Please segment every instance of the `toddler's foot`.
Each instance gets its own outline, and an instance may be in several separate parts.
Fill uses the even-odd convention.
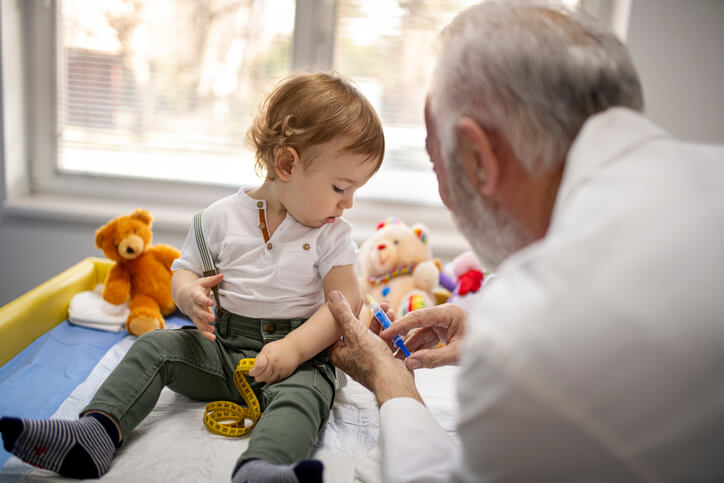
[[[94,414],[75,420],[29,420],[5,417],[0,420],[0,431],[2,435],[5,449],[31,465],[50,470],[67,477],[78,478],[97,478],[108,471],[113,456],[118,445],[118,433],[111,420],[101,415]]]
[[[243,462],[233,476],[232,483],[322,483],[323,464],[317,460],[306,460],[294,465],[276,465],[260,459],[254,459]]]

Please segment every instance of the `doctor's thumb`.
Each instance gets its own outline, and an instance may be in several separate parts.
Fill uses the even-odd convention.
[[[332,315],[335,319],[340,327],[346,340],[351,341],[356,337],[360,327],[364,327],[355,316],[348,302],[341,292],[335,291],[331,291],[328,295],[328,306]]]
[[[337,321],[340,326],[344,327],[350,324],[354,316],[348,302],[341,292],[337,291],[331,291],[328,295],[328,306],[333,316]]]

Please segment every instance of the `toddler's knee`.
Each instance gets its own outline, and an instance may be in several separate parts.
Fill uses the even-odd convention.
[[[135,343],[136,344],[156,344],[163,343],[168,337],[168,332],[161,330],[154,330],[145,333],[139,336]]]
[[[163,359],[167,354],[175,352],[178,344],[170,331],[160,330],[155,330],[146,333],[138,337],[131,348],[131,351],[143,353],[145,355],[154,359]]]

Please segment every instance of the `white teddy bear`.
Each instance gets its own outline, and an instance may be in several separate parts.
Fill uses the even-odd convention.
[[[428,230],[421,224],[415,224],[411,227],[397,219],[391,218],[379,224],[374,234],[362,244],[359,261],[362,274],[361,283],[363,300],[367,301],[366,294],[370,294],[377,302],[388,301],[392,310],[398,318],[417,308],[433,306],[435,298],[433,290],[437,286],[440,271],[438,263],[433,259],[429,241]],[[369,323],[369,315],[363,315],[363,320]]]

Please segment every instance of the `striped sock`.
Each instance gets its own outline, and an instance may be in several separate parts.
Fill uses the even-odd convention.
[[[75,420],[29,420],[5,417],[0,420],[0,430],[2,434],[5,449],[29,464],[53,471],[67,477],[78,478],[98,478],[107,472],[118,444],[95,414]]]
[[[277,465],[261,459],[253,459],[243,462],[237,469],[232,478],[232,483],[322,483],[323,464],[317,460],[305,460],[295,465]]]

